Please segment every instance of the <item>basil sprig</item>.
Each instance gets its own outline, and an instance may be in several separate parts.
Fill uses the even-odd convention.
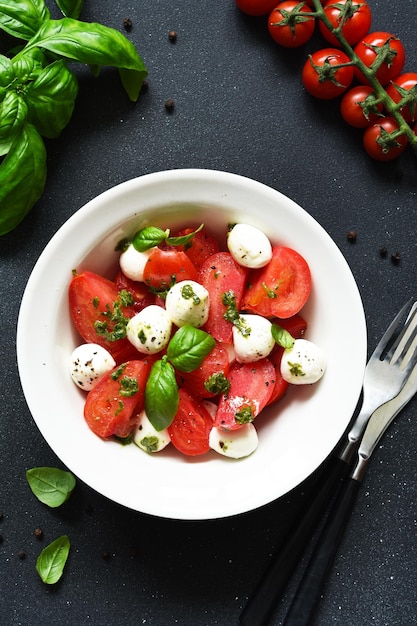
[[[169,342],[166,355],[154,363],[147,381],[145,389],[145,409],[148,419],[156,430],[160,431],[168,427],[172,422],[178,409],[179,399],[178,386],[175,374],[175,368],[183,372],[191,372],[198,368],[202,361],[211,351],[215,347],[216,343],[213,337],[201,329],[197,329],[190,325],[185,325],[178,329]]]
[[[68,500],[76,484],[76,480],[71,473],[58,468],[50,467],[38,467],[27,470],[26,477],[30,487],[35,496],[43,503],[52,508],[58,507]]]
[[[44,0],[16,0],[12,2],[0,1],[0,29],[17,40],[8,55],[0,55],[0,235],[10,232],[21,222],[43,193],[47,175],[46,152],[43,138],[57,138],[70,120],[78,91],[78,78],[67,65],[75,61],[88,65],[96,77],[102,66],[112,66],[118,69],[123,86],[129,98],[133,101],[137,100],[147,72],[146,68],[134,45],[119,31],[97,23],[89,23],[78,20],[83,4],[83,0],[55,0],[64,17],[53,21]]]
[[[271,327],[271,332],[274,339],[277,344],[286,349],[292,348],[294,344],[294,339],[290,333],[286,330],[274,322]]]
[[[170,237],[170,229],[163,230],[157,227],[153,226],[146,227],[138,231],[134,236],[132,240],[133,245],[138,252],[143,252],[163,243],[172,246],[186,245],[191,241],[195,234],[202,230],[205,224],[201,224],[196,230],[186,235],[174,237]]]
[[[36,563],[36,569],[43,582],[46,584],[55,584],[61,577],[69,554],[70,546],[70,539],[65,535],[60,537],[44,548],[41,552]]]

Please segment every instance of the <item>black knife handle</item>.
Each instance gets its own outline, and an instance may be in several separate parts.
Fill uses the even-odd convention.
[[[278,601],[284,592],[306,547],[324,514],[343,477],[347,476],[350,465],[334,455],[329,461],[325,472],[312,498],[307,504],[305,510],[301,513],[298,525],[290,531],[290,535],[278,551],[273,560],[242,612],[240,618],[240,623],[244,626],[266,626],[271,615]]]
[[[348,476],[343,482],[338,496],[330,513],[297,591],[284,622],[284,626],[311,626],[314,613],[318,605],[321,594],[337,552],[338,547],[351,514],[361,483]]]

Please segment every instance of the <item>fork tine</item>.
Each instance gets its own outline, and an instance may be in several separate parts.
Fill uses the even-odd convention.
[[[415,302],[406,321],[406,322],[388,352],[386,356],[392,363],[396,361],[401,362],[405,359],[416,337],[417,307]]]
[[[413,298],[410,298],[406,303],[400,310],[387,329],[380,340],[375,349],[372,356],[380,358],[383,353],[387,348],[391,339],[394,337],[395,333],[402,323],[402,319],[413,301]]]

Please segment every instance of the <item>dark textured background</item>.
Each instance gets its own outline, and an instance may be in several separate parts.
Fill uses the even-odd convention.
[[[106,68],[98,80],[79,67],[80,91],[72,121],[59,139],[47,143],[49,176],[44,195],[29,217],[13,233],[0,239],[1,374],[0,459],[0,531],[0,624],[30,626],[65,625],[235,625],[243,606],[315,479],[263,509],[237,518],[199,523],[175,522],[151,518],[114,505],[79,482],[70,502],[54,511],[40,504],[30,492],[24,475],[27,468],[42,465],[61,466],[35,426],[21,392],[15,357],[16,323],[21,297],[33,265],[56,230],[84,203],[117,183],[156,170],[189,167],[220,169],[248,176],[282,191],[313,215],[335,240],[348,261],[359,286],[367,318],[370,350],[402,302],[417,291],[416,228],[416,158],[409,151],[393,164],[375,164],[362,152],[360,132],[348,128],[340,119],[337,104],[314,101],[302,89],[299,73],[307,51],[280,50],[267,35],[264,19],[247,18],[236,9],[234,1],[86,0],[82,17],[123,31],[123,18],[130,17],[134,26],[127,35],[137,46],[149,70],[149,88],[136,105],[127,101],[115,71]],[[315,622],[324,626],[416,626],[417,552],[416,403],[415,399],[391,427],[373,457]],[[389,30],[402,38],[407,50],[406,70],[417,70],[414,0],[369,0],[374,14],[373,30]],[[41,548],[63,533],[69,534],[73,547],[62,581],[52,588],[43,585],[34,568]],[[273,624],[282,624],[287,598],[274,617]],[[347,241],[347,232],[354,227],[359,235],[355,244]],[[173,97],[176,110],[168,115],[163,103]],[[179,32],[175,45],[167,39],[170,28]],[[392,252],[399,252],[402,260],[396,265],[389,260]],[[355,328],[340,328],[340,333],[349,333],[355,342]],[[36,527],[43,529],[43,541],[33,537]],[[384,260],[378,253],[382,245],[390,251]],[[318,37],[310,49],[322,47]],[[33,333],[41,321],[33,320]]]

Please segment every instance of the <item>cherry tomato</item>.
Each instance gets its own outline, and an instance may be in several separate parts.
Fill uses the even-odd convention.
[[[417,73],[410,73],[412,72],[399,75],[387,86],[386,91],[395,103],[399,102],[404,98],[408,98],[409,102],[405,103],[401,108],[400,111],[406,121],[410,123],[416,121],[417,121]]]
[[[268,265],[263,268],[253,271],[249,274],[248,285],[244,293],[242,301],[242,309],[253,312],[268,318],[276,317],[281,318],[288,318],[299,312],[309,297],[312,281],[309,267],[306,261],[298,252],[286,247],[276,246],[273,250],[273,256]]]
[[[324,10],[327,17],[335,29],[339,27],[343,18],[344,21],[341,30],[342,35],[351,46],[360,41],[368,32],[370,28],[372,20],[372,15],[368,3],[364,0],[328,0],[324,6]],[[319,28],[322,35],[331,45],[338,46],[340,45],[339,41],[329,30],[322,20],[319,20]]]
[[[126,337],[116,340],[108,339],[105,334],[98,334],[96,327],[96,321],[107,325],[107,329],[110,334],[117,321],[109,319],[115,310],[115,303],[119,302],[119,291],[115,283],[94,273],[86,271],[74,277],[71,281],[69,287],[69,303],[71,316],[75,326],[84,341],[99,344],[110,352],[117,363],[137,357],[138,353]],[[126,318],[131,318],[136,312],[132,306],[120,306],[120,315]]]
[[[346,123],[355,128],[365,128],[377,120],[382,115],[383,105],[379,102],[375,104],[376,97],[371,87],[366,85],[360,85],[352,88],[345,93],[341,101],[340,106],[341,115]]]
[[[226,379],[229,371],[229,356],[225,347],[221,343],[217,343],[213,349],[203,360],[198,368],[188,373],[178,372],[177,377],[179,385],[187,390],[195,396],[202,398],[208,398],[216,396],[221,392],[217,390],[219,384]]]
[[[224,315],[227,310],[227,306],[223,301],[223,295],[228,292],[233,292],[237,310],[241,309],[241,303],[248,271],[244,268],[236,263],[229,252],[219,252],[208,258],[201,268],[198,275],[198,281],[209,291],[210,301],[209,316],[204,328],[208,332],[218,341],[222,342],[231,343],[233,326],[231,321],[225,320]]]
[[[353,66],[344,64],[350,63],[349,57],[341,50],[334,48],[326,48],[312,53],[307,60],[302,71],[302,81],[305,88],[312,96],[321,99],[330,99],[335,98],[342,94],[350,85],[353,79]]]
[[[185,280],[197,280],[197,271],[187,255],[182,251],[174,249],[166,249],[154,248],[147,260],[144,267],[143,276],[145,284],[157,290],[162,290],[169,289],[173,283]]]
[[[179,404],[177,412],[171,424],[168,429],[171,441],[175,448],[184,454],[191,456],[195,456],[205,454],[210,449],[209,444],[209,437],[211,429],[213,426],[213,420],[207,409],[196,399],[184,389],[179,389]]]
[[[120,269],[115,278],[115,282],[116,286],[119,291],[124,290],[128,291],[132,295],[133,301],[132,306],[137,313],[145,307],[155,303],[155,296],[152,294],[144,283],[132,280],[124,275]]]
[[[184,251],[191,261],[198,271],[207,258],[213,254],[219,251],[219,246],[217,240],[209,234],[203,229],[201,231],[197,232],[189,243],[183,246],[178,246],[177,249]],[[195,229],[187,228],[178,232],[175,236],[179,236],[186,235],[192,232]]]
[[[143,408],[145,387],[151,366],[151,361],[147,359],[129,361],[106,374],[88,394],[84,408],[84,417],[90,429],[97,435],[103,438],[107,438],[114,435],[123,438],[127,437],[132,431],[137,415]]]
[[[277,0],[235,0],[237,7],[243,12],[248,15],[253,16],[259,16],[268,15],[277,4]]]
[[[354,51],[367,67],[371,68],[376,61],[382,57],[384,59],[381,65],[376,72],[376,77],[382,85],[388,84],[390,80],[395,79],[402,71],[405,61],[405,53],[404,48],[400,40],[393,35],[387,32],[373,32],[364,37],[355,47]],[[366,78],[356,66],[355,69],[355,75],[358,81],[364,84],[368,83]]]
[[[273,392],[275,381],[275,368],[269,359],[265,358],[252,363],[234,363],[230,369],[229,375],[230,387],[229,391],[221,396],[214,422],[214,426],[228,430],[237,430],[245,423],[252,422],[270,400]]]
[[[311,13],[310,8],[306,5],[302,5],[298,0],[286,0],[273,9],[268,19],[268,29],[271,36],[275,42],[284,47],[291,48],[302,46],[312,37],[315,27],[315,20],[313,16],[310,18],[299,13]]]
[[[398,130],[398,124],[392,117],[385,117],[367,128],[364,133],[363,140],[364,147],[367,153],[374,159],[380,161],[390,161],[398,157],[404,150],[408,142],[407,136],[403,135],[392,137],[391,134]]]

